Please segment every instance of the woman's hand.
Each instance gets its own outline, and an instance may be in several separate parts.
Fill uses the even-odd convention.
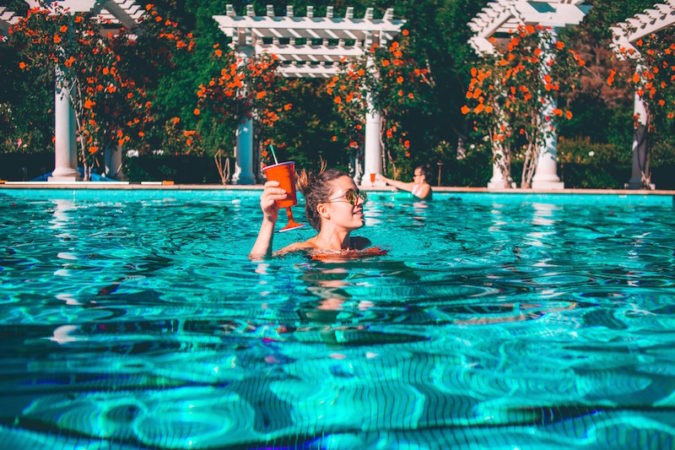
[[[378,174],[376,176],[376,181],[384,182],[384,183],[388,185],[390,180],[386,177],[382,175]]]
[[[287,197],[287,192],[278,186],[280,185],[278,181],[271,180],[264,183],[264,190],[260,200],[260,205],[264,215],[264,219],[274,223],[277,221],[279,207],[276,201],[285,200]]]

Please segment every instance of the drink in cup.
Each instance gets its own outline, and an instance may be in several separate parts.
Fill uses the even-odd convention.
[[[304,226],[305,225],[295,222],[292,215],[291,208],[297,204],[295,179],[294,162],[289,161],[267,166],[262,169],[268,180],[274,180],[279,182],[281,188],[287,192],[287,197],[283,200],[277,201],[279,208],[285,208],[288,219],[288,224],[279,231],[284,232]]]
[[[376,177],[376,174],[374,173],[370,173],[370,176],[371,186],[374,186],[374,182]]]

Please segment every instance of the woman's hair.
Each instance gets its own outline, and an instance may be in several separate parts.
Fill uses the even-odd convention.
[[[321,168],[318,174],[314,175],[309,173],[304,169],[299,173],[297,181],[297,188],[301,191],[305,198],[306,208],[306,216],[311,226],[319,232],[321,225],[321,220],[317,208],[319,203],[326,202],[330,197],[333,189],[329,183],[331,181],[348,175],[340,170],[332,169],[325,170],[325,163],[322,162]]]
[[[431,180],[431,171],[429,165],[420,165],[415,168],[415,170],[419,169],[425,177],[426,181],[428,184]]]

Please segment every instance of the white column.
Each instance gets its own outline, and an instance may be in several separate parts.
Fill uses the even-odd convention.
[[[537,166],[532,181],[532,189],[552,190],[564,189],[564,184],[557,175],[557,128],[553,111],[556,107],[556,102],[553,96],[548,96],[542,110],[542,115],[550,117],[550,122],[543,121],[545,127],[551,126],[552,130],[546,132],[544,139],[540,141],[538,152],[538,157]],[[544,56],[541,62],[542,72],[541,77],[549,72],[549,68],[548,63],[554,58],[549,47],[543,48]],[[551,29],[551,38],[550,45],[554,45],[557,39],[557,33]]]
[[[253,172],[253,123],[251,119],[247,119],[239,125],[236,134],[235,161],[235,171],[232,177],[233,183],[242,185],[255,184],[255,178]]]
[[[106,147],[104,156],[105,160],[105,169],[104,173],[107,178],[120,179],[124,179],[124,174],[122,170],[122,147],[117,145],[111,145]]]
[[[515,184],[512,179],[509,172],[510,170],[510,164],[504,152],[504,150],[500,143],[494,143],[497,147],[493,149],[493,173],[492,177],[487,185],[488,189],[509,189],[515,187]]]
[[[250,119],[246,119],[239,124],[236,134],[235,163],[235,171],[232,177],[232,183],[237,184],[246,185],[251,184],[255,184],[255,177],[253,171],[253,121]],[[253,55],[254,51],[253,46],[247,45],[242,45],[236,48],[236,55],[241,64],[246,64],[248,59]]]
[[[362,180],[355,180],[356,182],[361,181],[366,184],[370,185],[370,174],[382,175],[382,159],[381,136],[381,116],[379,112],[373,109],[372,97],[368,92],[367,96],[368,110],[366,115],[365,134],[364,169]],[[373,70],[373,59],[368,57],[367,66],[368,70]],[[375,181],[374,186],[385,186],[385,182]]]
[[[77,157],[75,112],[69,98],[65,84],[63,73],[57,67],[56,72],[55,107],[55,168],[48,180],[50,182],[70,182],[82,180],[77,170]]]
[[[625,184],[625,188],[630,189],[643,189],[642,172],[645,168],[647,153],[647,109],[645,103],[636,92],[634,95],[634,117],[637,117],[636,127],[634,130],[632,150],[632,171],[630,180]]]

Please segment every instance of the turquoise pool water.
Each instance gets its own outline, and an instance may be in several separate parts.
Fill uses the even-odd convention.
[[[675,216],[671,196],[434,194],[433,203],[415,202],[403,195],[372,194],[365,210],[367,226],[358,232],[390,252],[384,257],[334,264],[316,262],[299,255],[253,263],[246,258],[260,225],[259,191],[43,191],[1,190],[0,195],[0,447],[5,448],[439,448],[673,448],[675,429]],[[311,229],[275,235],[275,248],[312,235]],[[304,220],[303,209],[296,207],[296,218]]]

